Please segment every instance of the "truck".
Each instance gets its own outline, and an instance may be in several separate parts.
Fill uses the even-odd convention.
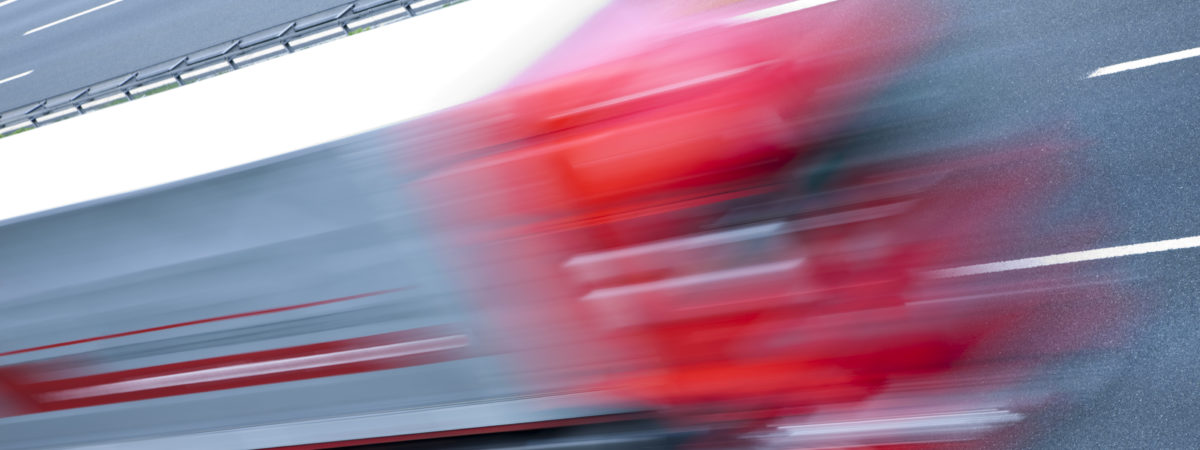
[[[1055,329],[1044,320],[1049,286],[1073,275],[1056,271],[1052,277],[967,276],[952,270],[993,245],[976,239],[1047,190],[1060,167],[1013,157],[1046,150],[1039,140],[1018,141],[1027,152],[995,152],[931,161],[858,159],[832,142],[898,70],[918,59],[931,40],[932,13],[913,2],[862,0],[614,2],[512,84],[483,98],[405,122],[218,172],[6,221],[0,228],[0,264],[5,280],[0,299],[0,448],[335,448],[386,444],[404,448],[771,448],[947,443],[980,438],[1020,421],[1031,401],[1019,387],[1043,363],[1089,346],[1085,329]],[[1022,166],[1021,181],[991,168]],[[1070,288],[1071,299],[1096,292]]]

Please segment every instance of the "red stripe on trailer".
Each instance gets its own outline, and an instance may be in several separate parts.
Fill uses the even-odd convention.
[[[405,288],[390,289],[360,294],[270,309],[260,310],[208,318],[118,333],[40,346],[9,351],[0,353],[0,357],[37,351],[91,342],[128,336],[200,324],[254,316],[306,308],[352,300],[401,291]]]
[[[422,365],[469,357],[467,337],[443,326],[434,326],[363,337],[210,358],[163,365],[63,379],[30,382],[17,388],[37,403],[31,407],[39,412],[108,404],[293,381]]]

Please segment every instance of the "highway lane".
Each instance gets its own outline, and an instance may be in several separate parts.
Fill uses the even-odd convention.
[[[0,2],[0,81],[32,70],[28,75],[0,83],[0,113],[43,99],[113,78],[247,34],[350,2],[346,0],[203,0],[177,1],[145,0],[11,0]]]
[[[948,24],[943,43],[925,57],[927,62],[905,77],[902,88],[932,93],[920,107],[936,119],[904,144],[916,147],[978,141],[1017,130],[1040,128],[1048,135],[1066,136],[1077,148],[1060,158],[1074,175],[1049,201],[1053,210],[996,254],[981,255],[978,264],[1200,235],[1200,82],[1200,58],[1189,58],[1092,78],[1087,76],[1102,67],[1200,47],[1200,5],[1192,1],[1095,0],[1082,2],[947,0],[936,2]],[[1195,269],[1200,262],[1200,248],[1185,249],[1072,263],[1085,272],[1125,280],[1113,292],[1115,300],[1098,299],[1094,308],[1121,310],[1131,331],[1109,330],[1104,336],[1118,351],[1093,358],[1084,375],[1064,382],[1086,393],[1073,401],[1031,416],[1012,438],[1024,448],[1198,448],[1200,431],[1195,425],[1200,406],[1200,279]]]

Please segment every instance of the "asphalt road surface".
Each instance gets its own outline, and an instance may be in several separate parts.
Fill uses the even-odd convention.
[[[0,0],[0,80],[10,80],[0,82],[0,112],[8,111],[46,98],[84,87],[310,14],[351,2],[347,0],[37,0]]]
[[[1099,68],[1200,47],[1200,4],[1192,0],[1131,1],[1125,0],[1049,1],[941,0],[941,14],[946,24],[943,43],[926,56],[927,62],[906,77],[903,86],[932,93],[937,100],[922,103],[936,119],[913,145],[978,140],[1016,130],[1041,129],[1070,139],[1076,148],[1062,157],[1074,176],[1052,200],[1053,217],[987,260],[998,261],[1200,236],[1200,56],[1092,77]],[[1095,308],[1117,308],[1125,315],[1127,330],[1112,330],[1108,338],[1117,351],[1092,361],[1095,378],[1070,380],[1091,393],[1028,419],[1019,439],[1023,448],[1200,448],[1200,298],[1200,248],[1188,243],[1178,249],[1072,263],[1099,276],[1123,280],[1114,290],[1116,300],[1097,300]]]

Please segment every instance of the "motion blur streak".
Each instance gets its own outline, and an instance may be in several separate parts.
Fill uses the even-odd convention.
[[[460,335],[415,339],[410,336],[415,333],[426,334],[430,330],[410,330],[405,333],[383,335],[194,361],[125,371],[31,383],[18,388],[33,393],[34,409],[43,411],[217,390],[398,367],[415,363],[424,364],[447,359],[450,351],[466,347],[466,338]]]
[[[115,394],[189,384],[224,380],[292,371],[313,369],[345,364],[379,360],[429,352],[464,347],[465,339],[462,335],[383,345],[351,350],[346,350],[309,356],[294,357],[265,362],[232,365],[175,374],[150,377],[136,380],[111,383],[85,388],[78,388],[54,392],[46,395],[49,400],[58,401]]]
[[[784,4],[747,13],[736,16],[729,20],[729,23],[735,24],[754,21],[794,12],[832,2],[838,0],[794,0]]]
[[[1064,162],[1080,146],[1070,133],[1031,130],[913,150],[898,147],[896,135],[924,132],[919,123],[939,124],[944,116],[916,117],[926,95],[899,82],[938,42],[941,13],[926,3],[883,0],[781,1],[614,0],[509,85],[481,98],[407,121],[204,177],[16,221],[0,229],[0,244],[17,250],[3,263],[20,277],[0,304],[10,341],[0,370],[5,412],[0,432],[14,448],[94,445],[100,448],[326,447],[388,444],[403,448],[818,448],[886,446],[1020,446],[1025,420],[1080,393],[1072,369],[1114,346],[1128,312],[1115,305],[1116,281],[1072,264],[1042,264],[1038,270],[987,270],[980,262],[1022,260],[1021,233],[1052,220],[1053,198],[1071,183],[1075,167]],[[945,277],[947,267],[974,273]]]
[[[976,432],[981,428],[986,429],[1021,420],[1021,415],[1001,410],[981,410],[927,415],[923,415],[809,424],[782,427],[789,436],[804,437],[809,444],[818,439],[827,438],[855,439],[861,441],[868,441],[875,436],[893,436],[898,433],[908,434],[918,437],[922,434],[931,435],[942,435],[965,431]]]
[[[380,291],[337,298],[281,307],[208,318],[186,322],[166,325],[108,335],[46,345],[35,347],[9,351],[0,353],[0,357],[66,346],[151,332],[206,323],[280,312],[351,300],[398,291],[399,289]]]
[[[85,115],[0,140],[0,221],[177,181],[363,133],[483,95],[502,86],[602,5],[605,0],[548,0],[472,1],[321,45],[177,89]],[[0,68],[5,77],[21,68]],[[379,57],[396,54],[402,47],[403,57]],[[129,1],[112,8],[133,6]],[[491,37],[480,40],[475,33]]]

